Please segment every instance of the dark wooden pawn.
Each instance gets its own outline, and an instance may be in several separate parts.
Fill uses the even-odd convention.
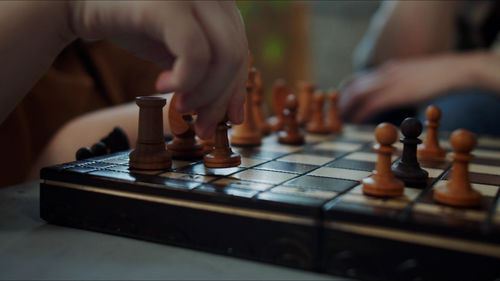
[[[410,117],[405,119],[401,124],[401,132],[405,136],[399,139],[403,144],[403,153],[401,159],[399,160],[393,165],[392,170],[396,177],[402,180],[406,186],[413,187],[425,187],[427,184],[428,172],[422,169],[417,159],[417,145],[423,142],[418,137],[422,132],[422,124],[418,119]]]

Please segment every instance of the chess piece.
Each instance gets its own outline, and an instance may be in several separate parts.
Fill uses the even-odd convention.
[[[481,194],[472,188],[469,179],[468,164],[473,157],[470,153],[474,148],[476,144],[476,138],[474,134],[469,131],[462,129],[458,129],[453,132],[450,138],[450,142],[454,152],[450,178],[446,185],[436,187],[433,194],[434,200],[443,204],[460,207],[473,207],[481,205]]]
[[[330,90],[327,97],[329,102],[330,108],[329,107],[328,118],[328,124],[331,133],[338,133],[341,131],[342,127],[342,123],[340,119],[339,118],[337,107],[339,97],[339,93],[335,90]]]
[[[285,105],[286,98],[290,92],[290,91],[286,85],[285,81],[281,79],[277,79],[273,85],[271,99],[271,105],[274,115],[269,120],[269,127],[272,132],[276,132],[282,129],[284,123],[283,112]]]
[[[254,76],[255,85],[254,90],[252,94],[252,103],[253,113],[257,127],[258,127],[262,135],[268,135],[270,132],[270,128],[265,119],[263,109],[263,90],[262,79],[259,71],[255,71],[255,78]]]
[[[171,166],[171,155],[166,149],[164,140],[163,127],[163,119],[162,108],[165,106],[166,102],[165,98],[149,96],[136,97],[136,104],[140,107],[139,116],[138,137],[136,147],[129,155],[130,160],[129,165],[131,168],[138,169],[154,170],[170,168]]]
[[[202,145],[203,154],[206,154],[213,150],[215,143],[215,136],[214,136],[211,138],[206,140],[202,139],[198,139],[198,140]]]
[[[100,156],[108,154],[108,149],[105,143],[101,141],[98,142],[91,146],[90,150],[94,156]]]
[[[112,132],[105,137],[101,139],[101,142],[105,143],[106,147],[108,148],[110,153],[113,153],[130,149],[129,141],[127,136],[123,130],[119,127],[115,127]]]
[[[201,158],[203,155],[203,145],[196,140],[194,126],[194,120],[192,116],[188,114],[182,116],[183,120],[189,125],[189,129],[182,133],[174,133],[174,139],[167,144],[167,147],[171,154],[174,159],[187,159],[185,160]]]
[[[418,119],[410,117],[404,120],[401,124],[401,132],[405,136],[399,140],[403,143],[403,151],[401,159],[396,162],[393,167],[392,170],[396,176],[404,182],[406,186],[413,187],[423,187],[427,186],[428,172],[423,170],[417,160],[417,145],[421,143],[421,141],[418,137],[422,131],[422,124]]]
[[[303,126],[309,122],[311,117],[311,110],[312,100],[313,94],[315,90],[315,85],[312,83],[304,81],[299,81],[297,84],[299,102],[298,103],[298,121],[300,126]]]
[[[216,129],[215,138],[215,142],[213,150],[208,153],[203,157],[204,161],[204,165],[209,168],[224,168],[233,167],[237,166],[241,164],[241,158],[239,154],[233,152],[230,147],[228,139],[227,131],[229,127],[225,121],[218,123]]]
[[[441,117],[441,111],[438,107],[434,105],[429,105],[426,110],[426,120],[425,125],[427,126],[427,130],[426,137],[423,144],[419,146],[417,152],[418,156],[423,158],[440,159],[444,158],[446,155],[446,151],[442,148],[439,145],[437,130],[439,126],[439,121]]]
[[[312,116],[309,122],[306,127],[306,131],[311,133],[320,134],[328,134],[330,131],[329,127],[325,125],[325,121],[323,109],[325,96],[322,91],[316,91],[313,96],[312,105]]]
[[[249,77],[247,81],[247,90],[246,101],[244,107],[244,119],[243,123],[234,127],[231,133],[231,144],[238,146],[257,146],[261,144],[262,135],[259,129],[256,124],[252,102],[252,94],[254,85],[255,69],[251,69],[249,73]]]
[[[168,142],[167,147],[174,159],[195,159],[203,157],[203,146],[197,141],[195,136],[194,121],[193,117],[190,113],[186,114],[182,114],[176,110],[175,105],[178,94],[174,94],[170,102],[168,115],[169,117],[169,123],[173,136],[172,141]]]
[[[291,94],[287,97],[286,106],[283,113],[284,119],[284,129],[278,133],[278,142],[286,144],[299,145],[304,143],[304,136],[301,134],[297,120],[297,110],[298,104],[295,95]]]
[[[76,160],[84,160],[90,158],[94,156],[90,148],[88,147],[81,147],[83,148],[78,149],[76,153]]]
[[[385,197],[396,197],[402,195],[404,190],[404,183],[395,177],[391,169],[391,156],[397,149],[391,145],[397,140],[397,130],[395,126],[389,123],[380,123],[375,130],[375,138],[379,144],[374,145],[374,149],[378,154],[378,161],[371,177],[366,178],[362,180],[362,189],[364,194]]]

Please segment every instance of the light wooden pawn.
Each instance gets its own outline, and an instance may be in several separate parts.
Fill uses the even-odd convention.
[[[438,107],[434,105],[429,105],[426,110],[426,120],[425,124],[427,128],[426,137],[422,145],[418,147],[417,155],[422,158],[441,159],[446,157],[446,151],[439,146],[438,133],[439,121],[441,118],[441,111]]]
[[[375,138],[379,144],[374,145],[374,149],[378,154],[378,160],[374,171],[371,176],[362,180],[362,189],[364,194],[383,197],[393,197],[402,196],[404,189],[404,182],[396,178],[391,169],[391,156],[397,149],[391,145],[397,140],[398,136],[396,127],[389,123],[380,123],[375,130]]]
[[[450,142],[454,152],[450,178],[446,185],[439,186],[435,188],[433,196],[436,201],[443,204],[460,207],[473,207],[481,205],[481,195],[477,190],[472,189],[469,178],[468,164],[472,160],[473,156],[470,153],[476,145],[476,138],[474,134],[469,131],[462,129],[458,129],[453,132],[450,138]]]

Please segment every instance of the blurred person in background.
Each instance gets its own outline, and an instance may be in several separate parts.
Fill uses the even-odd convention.
[[[355,52],[355,64],[360,71],[344,84],[339,105],[342,116],[348,121],[374,123],[389,121],[399,125],[404,118],[410,115],[418,115],[421,120],[425,120],[425,105],[433,103],[442,109],[441,129],[449,131],[461,127],[483,134],[500,135],[500,127],[497,122],[500,118],[500,54],[491,49],[498,36],[500,28],[500,2],[496,1],[385,1],[373,17],[368,30]]]

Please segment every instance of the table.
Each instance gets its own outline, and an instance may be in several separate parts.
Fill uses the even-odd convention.
[[[35,181],[0,189],[0,279],[52,279],[79,279],[119,279],[123,280],[170,279],[184,280],[203,279],[238,279],[267,280],[271,279],[292,280],[344,280],[332,276],[245,260],[143,241],[100,233],[51,225],[39,218],[39,181]]]

